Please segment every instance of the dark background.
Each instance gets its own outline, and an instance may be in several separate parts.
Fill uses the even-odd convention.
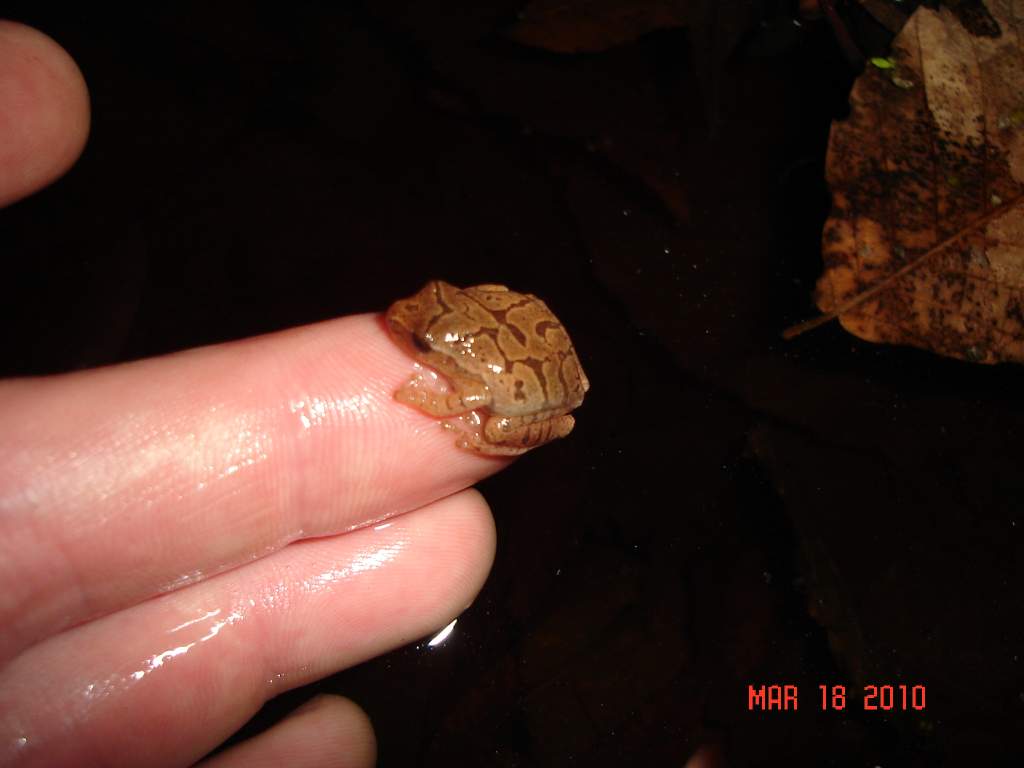
[[[693,2],[691,17],[601,50],[559,54],[510,39],[524,2],[406,1],[257,10],[244,4],[166,4],[126,13],[15,2],[6,13],[51,35],[75,57],[90,87],[94,124],[85,154],[64,180],[0,213],[5,375],[41,374],[116,362],[386,307],[436,276],[459,285],[498,281],[542,296],[569,328],[593,386],[572,437],[531,454],[480,486],[494,510],[499,537],[496,565],[483,591],[442,647],[410,646],[271,702],[246,732],[263,727],[320,689],[349,695],[366,708],[378,731],[381,766],[682,765],[698,744],[716,744],[731,765],[973,764],[1024,755],[1024,623],[1021,618],[1021,372],[1013,366],[988,368],[856,341],[833,325],[786,343],[780,329],[814,314],[809,294],[821,266],[818,239],[829,206],[822,164],[830,122],[842,116],[856,70],[826,21],[800,16],[789,2]],[[855,694],[844,712],[819,711],[818,684],[927,685],[925,711],[866,712]],[[838,3],[846,29],[867,55],[883,54],[890,35],[853,3]],[[799,684],[799,712],[747,712],[747,685]]]

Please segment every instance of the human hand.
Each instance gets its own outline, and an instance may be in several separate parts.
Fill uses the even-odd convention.
[[[82,373],[0,382],[0,576],[0,764],[188,766],[226,739],[269,698],[440,629],[469,604],[487,576],[494,550],[494,524],[482,497],[467,487],[506,463],[458,451],[437,422],[395,402],[391,394],[409,375],[411,361],[388,340],[377,316],[355,316],[242,341]],[[75,162],[89,127],[85,85],[72,60],[48,38],[18,25],[0,22],[0,115],[12,116],[0,122],[0,205],[47,185]],[[209,765],[370,765],[376,747],[368,720],[352,702],[325,696],[263,734],[212,759]]]

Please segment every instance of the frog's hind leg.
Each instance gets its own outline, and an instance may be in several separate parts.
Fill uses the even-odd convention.
[[[530,417],[507,417],[495,416],[487,420],[482,434],[475,432],[461,439],[458,446],[482,453],[498,455],[519,455],[530,449],[567,435],[571,432],[574,426],[574,418],[570,415],[555,411],[553,415],[543,413]]]
[[[452,378],[452,391],[444,392],[432,388],[422,375],[412,376],[408,382],[396,391],[394,396],[396,400],[414,407],[434,417],[441,418],[459,415],[490,404],[491,399],[489,391],[483,383],[467,378]]]

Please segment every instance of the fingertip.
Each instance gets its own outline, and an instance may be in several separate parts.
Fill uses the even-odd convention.
[[[0,20],[0,207],[48,185],[67,171],[81,153],[88,135],[90,118],[88,91],[82,73],[68,53],[50,37],[37,30],[15,22]]]
[[[366,712],[352,700],[338,695],[321,694],[314,697],[295,710],[290,717],[297,725],[297,730],[312,734],[313,738],[326,732],[329,742],[326,752],[345,755],[346,759],[343,764],[347,766],[371,766],[376,763],[377,745],[372,723]]]
[[[473,567],[467,574],[468,583],[466,591],[471,593],[474,598],[483,586],[492,568],[496,552],[497,539],[496,528],[491,510],[484,497],[474,487],[459,493],[470,520],[462,529],[470,540],[469,551],[477,552],[477,557],[472,561]]]
[[[371,722],[366,713],[354,702],[344,697],[323,694],[315,697],[298,708],[281,721],[266,731],[202,763],[202,768],[231,768],[236,765],[257,768],[285,765],[299,768],[368,767],[376,764],[377,746]]]

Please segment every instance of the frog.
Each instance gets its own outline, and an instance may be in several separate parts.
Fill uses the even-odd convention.
[[[396,400],[436,418],[447,419],[443,425],[460,433],[455,446],[476,453],[497,456],[515,456],[569,434],[576,423],[570,412],[581,405],[590,385],[565,327],[541,299],[529,293],[519,293],[499,284],[485,284],[461,288],[440,280],[430,280],[417,294],[394,302],[385,312],[385,324],[392,339],[416,361],[448,381],[446,392],[430,386],[424,375],[415,375],[393,394]]]

